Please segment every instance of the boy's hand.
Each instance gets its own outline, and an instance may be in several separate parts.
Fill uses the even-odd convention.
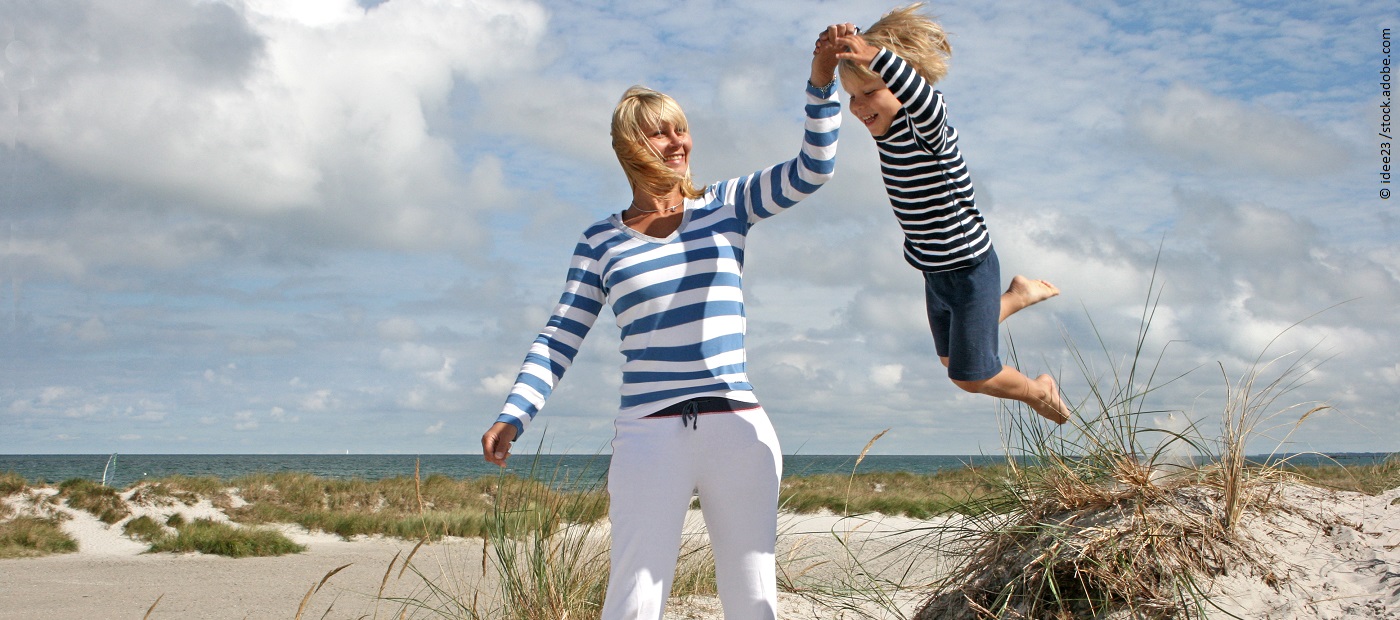
[[[839,37],[856,32],[856,26],[849,24],[833,24],[823,31],[817,39],[814,46],[811,76],[810,82],[814,85],[821,86],[831,83],[835,78],[836,68],[839,60],[835,54],[842,48],[835,42]]]
[[[881,49],[870,45],[858,33],[851,32],[835,38],[836,46],[842,50],[835,53],[837,60],[849,60],[868,67]]]

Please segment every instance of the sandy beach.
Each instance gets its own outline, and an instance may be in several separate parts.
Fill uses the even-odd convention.
[[[80,543],[78,553],[0,561],[0,620],[43,618],[121,619],[142,618],[153,605],[150,618],[231,619],[292,618],[306,596],[329,572],[343,566],[307,601],[305,618],[399,617],[399,605],[391,600],[375,600],[382,585],[385,598],[422,595],[425,578],[400,569],[415,542],[364,536],[350,541],[289,526],[280,528],[307,551],[278,557],[233,559],[199,554],[145,553],[146,546],[122,536],[120,526],[108,526],[87,513],[61,508],[72,515],[62,527]],[[1274,511],[1244,524],[1243,534],[1263,544],[1269,555],[1270,576],[1227,571],[1211,583],[1220,607],[1210,617],[1234,615],[1252,620],[1296,618],[1400,619],[1400,488],[1372,497],[1287,484],[1282,490],[1291,509]],[[847,548],[864,557],[877,569],[908,584],[927,582],[941,570],[938,556],[910,554],[881,555],[892,546],[918,536],[921,528],[946,522],[884,517],[843,519],[830,515],[783,515],[778,559],[782,569],[806,579],[839,579]],[[490,593],[489,577],[482,571],[482,542],[478,539],[453,539],[422,546],[412,564],[433,582],[461,588],[457,594],[469,598],[472,587]],[[781,620],[808,620],[861,617],[853,612],[836,612],[797,594],[782,594]],[[721,620],[717,599],[702,596],[671,602],[666,620]],[[923,593],[913,590],[902,594],[899,613],[912,618]],[[203,503],[178,509],[195,516],[218,512]],[[703,523],[695,511],[687,530],[703,537]],[[900,617],[868,608],[873,617]]]

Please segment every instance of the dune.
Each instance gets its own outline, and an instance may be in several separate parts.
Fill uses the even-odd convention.
[[[38,618],[142,618],[150,610],[149,618],[250,619],[293,617],[305,602],[307,618],[398,617],[398,597],[425,596],[425,578],[460,590],[452,594],[470,599],[472,587],[490,592],[489,570],[484,570],[481,539],[450,539],[425,545],[414,554],[413,564],[424,576],[402,570],[403,560],[414,548],[414,541],[364,536],[349,540],[288,525],[279,528],[307,551],[291,555],[234,559],[200,554],[146,553],[146,546],[122,535],[120,525],[108,525],[83,512],[57,507],[71,516],[62,526],[80,544],[77,553],[0,560],[0,620]],[[1271,570],[1226,570],[1209,581],[1213,605],[1207,617],[1258,620],[1294,618],[1400,619],[1400,488],[1373,497],[1286,483],[1278,488],[1286,508],[1243,521],[1240,535],[1250,538],[1264,554],[1259,563]],[[930,592],[917,587],[946,573],[948,559],[918,541],[932,528],[947,527],[959,517],[923,521],[874,515],[844,518],[829,514],[783,514],[780,524],[779,575],[804,592],[781,594],[781,620],[808,620],[871,617],[914,617]],[[820,590],[870,576],[911,586],[892,594],[893,612],[869,601],[845,599],[846,612],[833,608]],[[666,620],[722,620],[716,597],[695,596],[669,604]],[[191,506],[135,507],[136,515],[180,511],[190,518],[223,518],[217,509],[203,501]],[[703,522],[696,511],[687,526],[693,535],[704,537]],[[862,578],[850,569],[857,558],[870,574]]]

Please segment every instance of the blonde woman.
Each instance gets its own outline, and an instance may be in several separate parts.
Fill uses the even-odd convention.
[[[585,229],[575,249],[562,297],[543,331],[536,337],[498,419],[481,438],[485,459],[504,467],[510,447],[540,411],[605,306],[611,308],[621,333],[622,385],[608,477],[612,544],[610,578],[602,620],[660,620],[674,573],[685,515],[693,492],[698,490],[715,557],[719,593],[727,620],[771,620],[776,617],[775,542],[781,455],[775,433],[746,375],[745,322],[742,277],[747,234],[752,226],[788,209],[820,187],[832,176],[841,109],[834,93],[836,60],[831,44],[818,43],[806,89],[806,122],[798,156],[755,173],[699,188],[691,182],[689,161],[692,142],[684,112],[670,96],[642,87],[629,88],[615,109],[611,125],[612,145],[632,189],[632,200],[621,210]],[[825,34],[828,41],[847,33],[839,26]]]

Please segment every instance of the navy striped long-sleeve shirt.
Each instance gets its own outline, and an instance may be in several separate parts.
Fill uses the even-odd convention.
[[[870,68],[882,79],[902,105],[903,112],[894,120],[886,133],[876,138],[882,173],[891,205],[905,236],[904,256],[912,266],[927,272],[945,271],[978,264],[992,245],[982,214],[976,207],[971,179],[957,144],[957,132],[949,123],[942,95],[903,59],[883,48],[870,63]]]
[[[676,231],[667,238],[654,238],[627,227],[616,214],[591,226],[582,234],[573,254],[564,292],[546,326],[533,342],[497,421],[515,424],[519,436],[538,413],[574,359],[584,339],[605,306],[610,305],[621,333],[622,375],[620,418],[639,418],[686,399],[703,396],[721,396],[756,403],[746,371],[745,320],[742,278],[746,237],[752,225],[789,208],[824,184],[833,175],[841,108],[833,90],[807,86],[805,133],[798,157],[746,176],[708,186],[702,198],[685,200],[683,217]]]

